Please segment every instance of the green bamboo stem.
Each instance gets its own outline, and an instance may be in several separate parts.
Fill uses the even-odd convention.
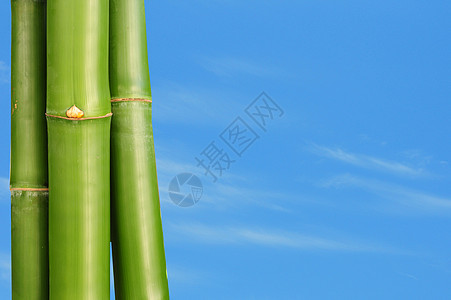
[[[147,55],[144,0],[110,0],[110,83],[113,113],[111,133],[112,203],[112,235],[113,259],[116,299],[169,299],[169,295],[161,220],[153,136],[151,120],[151,95]]]
[[[109,115],[111,110],[108,80],[108,0],[49,0],[47,30],[48,36],[47,51],[47,106],[49,169],[49,246],[50,300],[73,299],[96,300],[109,299],[109,268],[110,216],[109,198],[110,194],[110,119]],[[74,105],[84,113],[83,118],[75,119],[67,116],[68,110]]]
[[[34,300],[48,299],[48,231],[47,150],[47,140],[45,115],[46,87],[46,1],[18,0],[11,0],[12,16],[11,71],[11,166],[10,183],[11,187],[12,283],[12,300],[28,299]]]

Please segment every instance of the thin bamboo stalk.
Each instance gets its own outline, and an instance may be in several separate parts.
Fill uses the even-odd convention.
[[[111,134],[112,202],[112,239],[116,299],[169,299],[159,198],[151,117],[151,94],[147,55],[146,30],[143,0],[110,0],[110,85],[112,97],[112,109],[113,113]]]
[[[110,98],[108,82],[108,25],[109,5],[108,0],[49,0],[47,30],[48,34],[47,71],[47,105],[49,168],[49,233],[50,299],[93,299],[97,300],[109,299],[109,274],[110,211],[109,207],[110,185],[109,181],[110,141]]]
[[[11,0],[12,16],[11,71],[11,187],[11,229],[12,239],[11,243],[12,267],[12,300],[18,300],[22,299],[35,300],[48,299],[48,229],[47,140],[45,115],[46,83],[46,1],[18,0]]]

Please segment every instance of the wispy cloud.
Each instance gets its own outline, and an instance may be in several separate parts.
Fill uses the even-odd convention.
[[[296,232],[284,231],[278,231],[245,227],[216,227],[199,224],[191,224],[172,224],[171,227],[175,232],[171,236],[179,235],[183,238],[187,238],[192,241],[214,244],[220,244],[239,245],[246,244],[263,246],[267,247],[288,248],[296,249],[304,251],[328,251],[351,252],[369,252],[393,254],[405,254],[407,253],[393,247],[345,237],[332,237],[304,234]]]
[[[219,122],[225,126],[234,119],[235,115],[241,112],[247,103],[253,99],[241,99],[245,103],[240,103],[240,96],[234,94],[233,91],[211,90],[204,87],[187,87],[171,82],[165,83],[158,83],[153,85],[153,119],[159,122],[182,123],[190,125],[192,129],[197,124],[208,124],[211,126]]]
[[[4,254],[0,254],[0,280],[10,282],[11,280],[11,268],[10,255]]]
[[[235,178],[226,183],[218,183],[210,185],[205,194],[205,200],[214,205],[222,208],[226,207],[235,209],[239,207],[250,206],[255,207],[259,207],[275,211],[284,212],[291,212],[285,205],[293,198],[299,199],[301,197],[292,197],[289,195],[282,192],[272,190],[268,190],[264,188],[246,187],[249,183],[241,181]]]
[[[170,284],[174,282],[193,285],[198,285],[203,283],[207,277],[211,281],[213,274],[181,266],[177,266],[172,264],[168,264],[167,269],[168,277]]]
[[[285,194],[272,191],[263,190],[241,187],[229,184],[204,182],[204,177],[197,174],[204,184],[202,197],[196,206],[209,209],[220,210],[232,210],[248,208],[260,208],[285,213],[291,213],[291,210],[284,205],[291,201],[291,197]],[[174,205],[170,199],[168,193],[168,186],[169,182],[172,178],[165,180],[161,180],[159,188],[160,190],[161,201]],[[178,174],[175,172],[174,176]]]
[[[423,151],[419,149],[408,149],[410,150],[405,150],[400,153],[409,159],[417,162],[418,164],[423,165],[427,165],[431,163],[433,159],[433,156],[423,154]]]
[[[391,161],[376,157],[362,154],[351,153],[339,148],[331,148],[310,143],[307,150],[319,156],[339,161],[356,166],[368,169],[384,171],[390,173],[415,177],[422,176],[427,174],[423,168],[414,168],[402,163]]]
[[[10,190],[9,189],[9,178],[0,177],[0,203],[3,202],[5,201],[3,200],[9,201]]]
[[[10,74],[11,70],[9,65],[7,65],[4,61],[0,61],[0,83],[5,84],[9,84],[10,82]]]
[[[180,173],[193,171],[194,168],[195,170],[194,159],[192,164],[179,162],[174,160],[166,159],[157,159],[157,167],[158,175],[164,177],[172,177]]]
[[[398,272],[399,275],[404,276],[411,279],[415,280],[419,280],[417,277],[411,274],[402,272]]]
[[[328,188],[332,187],[337,188],[347,187],[354,188],[359,188],[373,193],[401,204],[406,207],[413,208],[421,212],[434,212],[447,213],[451,212],[451,198],[439,196],[399,185],[376,180],[369,179],[358,177],[348,174],[343,174],[324,181],[319,185]]]
[[[0,178],[0,193],[9,193],[9,178],[1,177]]]
[[[299,203],[299,194],[295,197],[285,193],[276,191],[250,187],[251,183],[247,181],[246,176],[235,175],[230,173],[224,174],[220,181],[213,183],[210,177],[204,176],[201,169],[196,167],[194,158],[192,164],[163,158],[157,160],[157,168],[159,180],[159,189],[162,202],[167,202],[173,205],[168,195],[168,186],[173,177],[181,173],[192,173],[199,177],[202,182],[204,190],[201,200],[202,203],[198,204],[203,206],[222,210],[226,208],[234,209],[252,206],[253,207],[259,207],[281,212],[291,212],[283,205],[294,199]]]
[[[9,194],[9,178],[4,177],[0,177],[0,190],[3,194],[3,192],[8,192]]]
[[[274,69],[254,62],[248,59],[242,59],[230,57],[223,57],[221,58],[205,58],[202,62],[202,66],[207,70],[219,76],[223,76],[230,77],[242,74],[256,76],[260,77],[272,75],[279,72]]]

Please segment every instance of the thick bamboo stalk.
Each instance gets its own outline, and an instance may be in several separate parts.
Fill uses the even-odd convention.
[[[47,104],[49,168],[49,230],[50,300],[75,299],[94,300],[109,299],[109,258],[110,226],[109,222],[110,170],[110,98],[108,82],[108,0],[48,0],[47,30],[48,34],[47,79]]]
[[[47,139],[45,115],[46,83],[46,1],[18,0],[11,0],[12,11],[11,76],[11,185],[12,281],[12,300],[35,300],[48,299],[48,195],[47,186]]]
[[[112,109],[113,113],[111,137],[112,197],[112,241],[116,299],[169,299],[169,296],[160,209],[151,118],[151,96],[147,54],[144,0],[110,0],[110,85],[112,97]]]

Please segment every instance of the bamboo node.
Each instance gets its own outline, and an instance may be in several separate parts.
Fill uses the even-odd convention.
[[[16,100],[14,104],[14,107],[12,108],[11,115],[13,115],[15,111],[15,109],[16,111],[18,107],[17,100]]]
[[[82,118],[84,116],[84,112],[74,105],[66,111],[66,115],[68,118],[72,118],[77,119]]]
[[[133,102],[131,101],[145,102],[152,103],[152,101],[151,99],[139,98],[115,98],[111,99],[112,104],[113,103],[118,102]]]
[[[48,117],[62,119],[66,120],[75,121],[91,120],[98,119],[107,118],[112,116],[112,112],[105,114],[107,115],[93,117],[75,118],[67,117],[63,116],[53,115],[46,113],[44,114]]]
[[[40,192],[48,192],[49,190],[49,188],[14,188],[10,187],[10,191],[23,191]]]

